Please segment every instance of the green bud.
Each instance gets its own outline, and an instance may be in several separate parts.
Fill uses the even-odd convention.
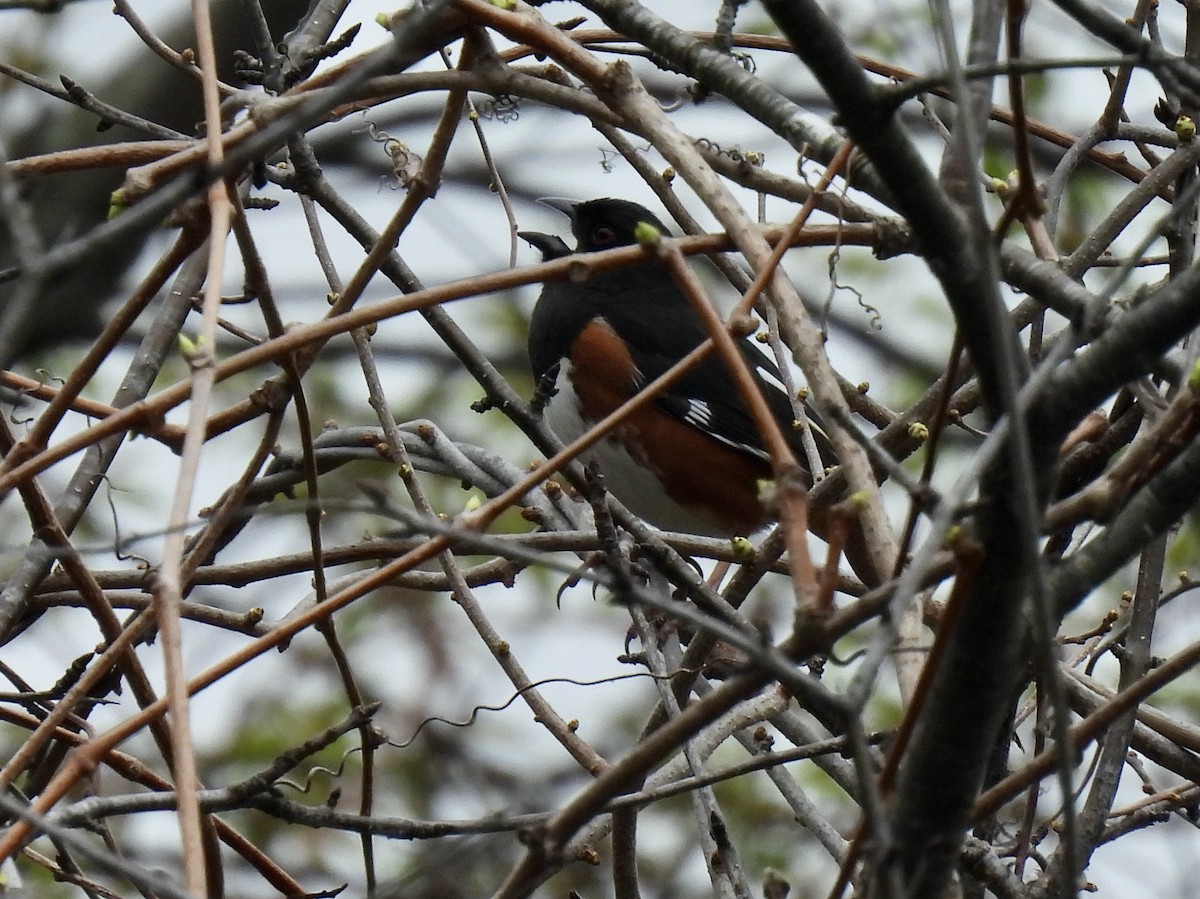
[[[634,235],[635,239],[640,246],[648,248],[656,247],[661,241],[663,236],[659,229],[648,222],[638,222],[634,230]]]
[[[107,213],[107,219],[112,220],[128,208],[128,206],[123,189],[117,189],[110,194],[110,201]]]
[[[1197,129],[1196,122],[1190,117],[1186,115],[1180,115],[1176,121],[1174,129],[1181,143],[1190,143],[1195,139]]]
[[[740,563],[748,563],[754,560],[755,554],[755,549],[750,540],[742,536],[736,536],[731,539],[730,543],[735,560]]]

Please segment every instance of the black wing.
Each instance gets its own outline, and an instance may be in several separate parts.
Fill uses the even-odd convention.
[[[763,441],[723,361],[715,355],[710,355],[656,401],[664,410],[732,446],[763,458],[767,456]],[[790,400],[780,385],[783,381],[775,364],[749,342],[740,340],[737,345],[775,419],[780,423],[784,435],[801,463],[806,462],[800,436],[791,425],[795,417]],[[681,354],[666,355],[633,346],[633,356],[647,382],[666,371]],[[826,464],[834,464],[832,448],[814,413],[806,404],[806,413],[821,455]]]

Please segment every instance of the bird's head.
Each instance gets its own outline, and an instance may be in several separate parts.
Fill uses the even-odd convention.
[[[625,200],[610,198],[581,201],[559,198],[543,198],[538,201],[570,216],[572,231],[577,240],[577,252],[592,252],[642,243],[648,230],[657,231],[659,236],[668,237],[671,232],[654,214],[641,205]]]

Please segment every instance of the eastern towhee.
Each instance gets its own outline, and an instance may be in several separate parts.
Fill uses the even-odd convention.
[[[766,525],[772,517],[761,487],[773,474],[763,442],[723,362],[712,353],[674,385],[593,447],[589,457],[597,461],[608,489],[634,513],[661,529],[711,536],[748,535]],[[581,282],[565,281],[546,283],[529,322],[528,351],[535,382],[552,390],[544,411],[547,423],[563,442],[571,442],[708,338],[707,333],[679,286],[657,260],[648,256],[644,263],[597,273]],[[670,232],[650,211],[634,203],[613,198],[578,202],[554,198],[541,201],[569,215],[578,247],[573,252],[560,237],[534,232],[519,233],[548,260],[635,244],[635,227],[644,222],[668,237]],[[776,366],[747,339],[736,341],[753,376],[803,466],[805,461],[790,402]],[[833,459],[826,437],[810,418],[822,455],[830,465]]]

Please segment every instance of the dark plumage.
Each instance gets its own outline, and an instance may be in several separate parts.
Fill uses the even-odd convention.
[[[704,341],[708,335],[683,292],[656,260],[648,258],[645,263],[595,274],[584,282],[547,282],[532,314],[527,342],[533,374],[539,383],[557,377],[558,394],[552,398],[545,414],[561,440],[568,441]],[[651,424],[660,437],[634,434],[638,423],[601,443],[596,450],[609,490],[650,523],[672,529],[711,534],[747,533],[764,524],[768,516],[757,496],[759,481],[771,475],[761,438],[719,357],[712,354],[654,402],[655,414],[669,416],[673,423],[642,420],[643,431]],[[647,208],[617,198],[576,203],[552,199],[547,203],[569,214],[578,252],[591,252],[636,243],[635,228],[645,222],[668,236],[670,232]],[[787,395],[771,381],[781,380],[777,367],[744,338],[737,343],[769,405],[796,447],[799,462],[805,459],[791,427],[793,412]],[[524,231],[521,236],[550,260],[572,252],[557,236]],[[646,471],[669,481],[666,497],[650,497]],[[601,352],[620,357],[620,342],[628,353],[621,364],[599,366],[586,361]],[[685,447],[699,458],[681,458]],[[555,371],[568,358],[575,363]],[[679,424],[701,433],[690,435]]]

